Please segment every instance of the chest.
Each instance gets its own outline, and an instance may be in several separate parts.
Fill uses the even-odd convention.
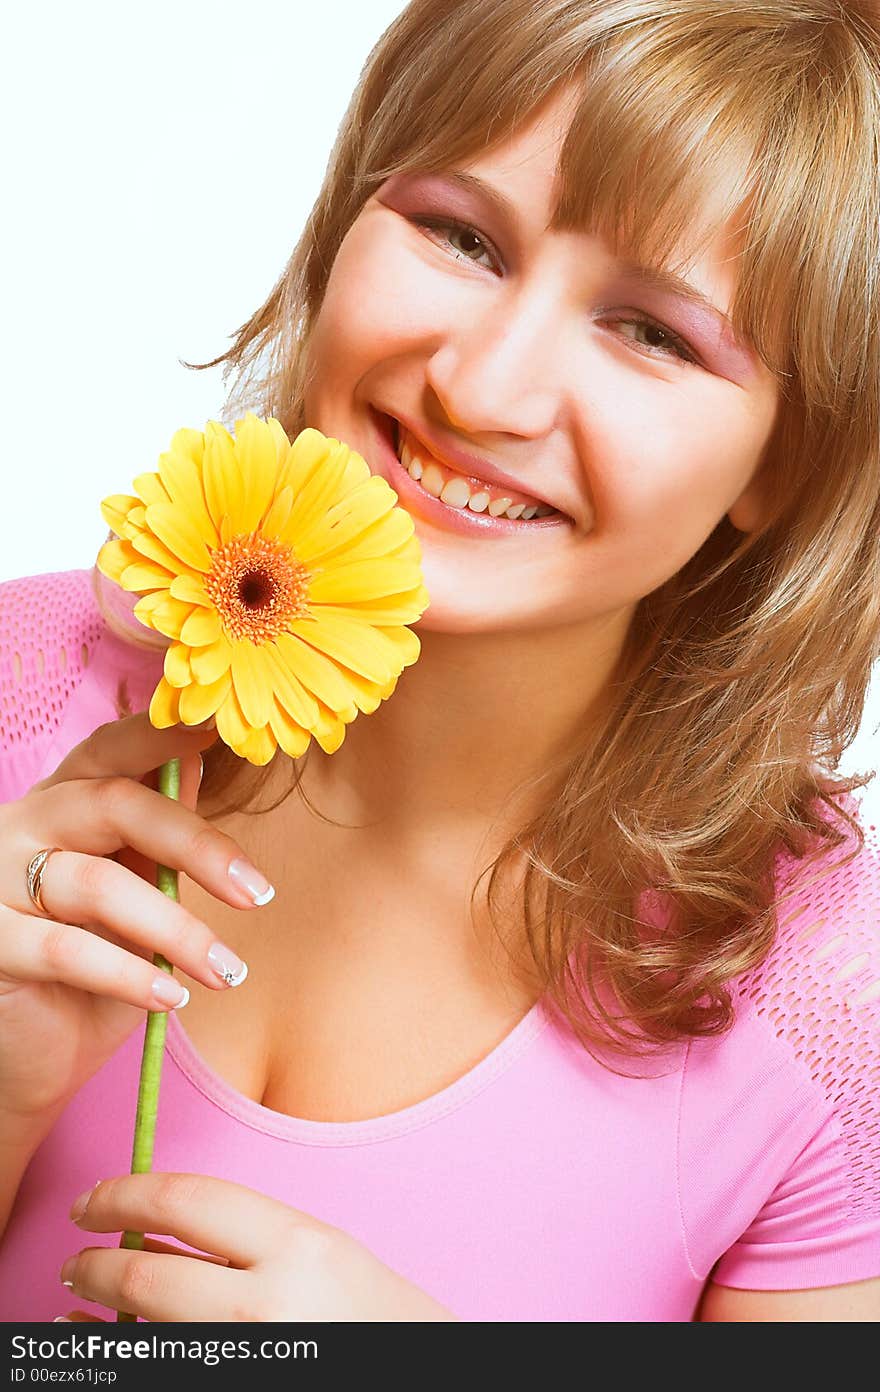
[[[276,898],[265,908],[242,912],[226,906],[181,875],[180,900],[248,963],[248,977],[240,988],[215,991],[188,980],[192,996],[178,1021],[207,1066],[241,1094],[279,1113],[316,1121],[360,1121],[410,1107],[454,1083],[501,1043],[533,1005],[538,991],[503,968],[500,956],[487,949],[468,922],[465,910],[469,882],[455,892],[427,883],[418,895],[379,865],[336,858],[328,865],[317,845],[298,875],[275,874]]]

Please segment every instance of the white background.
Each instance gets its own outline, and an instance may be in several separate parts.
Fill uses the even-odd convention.
[[[4,134],[3,217],[0,226],[0,312],[2,316],[2,504],[0,508],[0,579],[91,565],[106,532],[97,505],[105,494],[128,491],[133,475],[154,465],[178,426],[202,427],[223,405],[220,368],[197,374],[179,363],[215,358],[273,287],[312,207],[341,118],[370,48],[405,5],[399,0],[327,0],[317,5],[296,0],[159,0],[137,7],[101,0],[33,0],[6,8],[0,36],[5,61],[0,106]],[[844,761],[844,771],[880,764],[880,693],[872,694],[862,732]]]

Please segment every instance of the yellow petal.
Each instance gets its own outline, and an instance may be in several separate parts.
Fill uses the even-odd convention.
[[[313,735],[325,753],[332,754],[340,747],[345,737],[346,726],[342,719],[326,708],[322,706],[320,722],[313,728]]]
[[[304,485],[299,491],[294,487],[295,500],[288,523],[279,535],[279,539],[295,546],[298,535],[307,533],[308,529],[324,515],[328,508],[344,496],[344,481],[350,469],[350,452],[346,446],[334,440],[330,455],[312,473]]]
[[[191,573],[187,572],[175,576],[170,587],[170,592],[173,597],[191,605],[208,606],[212,603],[208,595],[202,580]]]
[[[170,500],[158,474],[154,472],[146,472],[137,476],[133,481],[134,490],[145,505],[149,505],[155,502],[166,502]]]
[[[245,718],[252,727],[262,727],[267,724],[271,710],[272,694],[270,679],[270,670],[260,649],[248,641],[237,641],[232,644],[232,674],[235,691]]]
[[[385,683],[395,674],[394,656],[380,635],[368,625],[340,618],[325,617],[323,612],[317,620],[295,620],[289,625],[290,631],[314,647],[370,680]]]
[[[211,558],[204,539],[194,524],[177,508],[169,504],[156,503],[147,507],[147,521],[150,528],[167,547],[183,562],[197,571],[206,572],[211,569]]]
[[[239,754],[251,728],[245,718],[235,693],[234,685],[230,685],[227,695],[218,707],[216,713],[217,730],[226,745]]]
[[[119,494],[107,497],[100,503],[100,511],[108,526],[121,538],[128,538],[139,530],[134,526],[129,524],[128,516],[132,509],[141,507],[141,499],[132,496]]]
[[[329,438],[313,428],[306,428],[298,434],[292,443],[285,463],[280,473],[278,483],[278,491],[287,486],[291,487],[295,498],[300,494],[308,480],[330,455],[331,445]]]
[[[180,691],[179,711],[181,722],[190,725],[197,724],[215,714],[231,688],[231,674],[227,671],[214,682],[207,684],[193,682],[183,687]]]
[[[330,563],[325,570],[313,576],[309,586],[309,603],[342,603],[380,598],[409,588],[418,583],[419,575],[416,567],[409,561],[391,557],[381,557],[348,563]]]
[[[289,438],[280,421],[274,417],[267,417],[266,423],[274,441],[276,452],[276,458],[279,470],[285,466],[289,456],[291,445]]]
[[[159,469],[160,477],[176,510],[180,510],[210,548],[218,545],[218,532],[210,516],[205,500],[202,484],[201,470],[189,455],[172,450],[162,454],[159,459]]]
[[[298,724],[275,700],[270,717],[270,727],[281,749],[292,758],[297,759],[304,753],[310,742],[310,734]]]
[[[386,641],[392,646],[395,651],[398,663],[401,668],[411,665],[418,660],[421,645],[419,636],[410,629],[402,626],[382,626],[379,630]]]
[[[138,559],[129,542],[120,540],[112,540],[107,542],[100,548],[96,561],[98,571],[109,579],[119,584],[124,571]]]
[[[152,610],[165,599],[165,591],[158,590],[147,593],[136,602],[133,608],[133,612],[138,620],[146,626],[152,629]]]
[[[212,684],[230,668],[232,653],[231,646],[224,633],[219,638],[208,646],[195,648],[190,659],[192,671],[196,681],[201,684]]]
[[[380,627],[416,623],[428,606],[428,596],[424,585],[412,590],[375,600],[343,605],[315,605],[315,615],[340,617]]]
[[[282,651],[274,644],[266,644],[264,651],[270,671],[271,683],[275,698],[296,723],[308,729],[319,717],[318,702],[305,688],[286,662]]]
[[[183,642],[193,647],[203,647],[215,642],[220,636],[222,629],[220,617],[216,610],[212,608],[195,608],[185,623],[181,636]]]
[[[178,723],[179,705],[179,692],[167,682],[163,675],[155,689],[149,705],[149,717],[152,725],[156,728],[166,728]]]
[[[351,702],[351,692],[346,679],[347,675],[331,658],[316,650],[297,636],[281,633],[275,640],[275,644],[284,663],[305,689],[310,692],[335,713],[343,709]]]
[[[224,517],[230,518],[230,527],[240,518],[244,491],[233,439],[219,423],[211,421],[207,424],[205,434],[205,449],[202,470],[206,500],[211,517],[221,533],[221,541],[229,540],[222,533],[222,525]],[[232,530],[238,530],[237,525]]]
[[[359,710],[367,714],[373,713],[378,707],[382,699],[382,686],[370,681],[347,668],[345,674],[345,679],[349,689],[351,699]]]
[[[277,749],[277,744],[269,724],[259,729],[252,729],[242,747],[242,754],[250,763],[260,766],[267,764],[273,757]]]
[[[260,530],[263,536],[271,539],[277,536],[287,523],[293,503],[293,493],[291,487],[284,487],[274,500],[261,524]]]
[[[151,531],[147,530],[138,533],[131,542],[135,552],[169,571],[175,575],[181,573],[181,562]]]
[[[162,633],[168,638],[180,638],[182,630],[192,612],[192,604],[182,604],[180,600],[173,600],[166,590],[156,590],[160,597],[160,603],[150,609],[150,628],[155,628],[157,632]]]
[[[187,685],[193,680],[188,648],[180,642],[173,642],[165,652],[164,665],[164,677],[170,685],[176,688],[181,688]]]
[[[357,537],[346,549],[346,559],[350,561],[368,559],[397,552],[414,535],[414,523],[412,517],[402,508],[395,506],[393,510]]]
[[[250,411],[244,419],[236,422],[235,434],[237,459],[244,484],[241,530],[246,533],[256,530],[272,502],[278,476],[277,456],[274,437],[268,426]]]
[[[135,592],[169,587],[172,576],[161,567],[145,560],[139,559],[125,568],[119,583],[124,590]]]
[[[170,447],[173,452],[188,457],[198,466],[202,464],[204,448],[204,437],[203,432],[189,428],[181,428],[176,431],[172,438]]]
[[[372,478],[337,502],[322,516],[315,519],[310,527],[301,531],[296,542],[297,552],[305,563],[326,559],[348,549],[364,532],[396,508],[396,496],[383,479]],[[411,518],[409,518],[409,532],[415,528]]]

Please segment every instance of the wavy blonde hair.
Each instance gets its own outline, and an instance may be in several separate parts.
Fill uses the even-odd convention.
[[[737,217],[743,234],[739,284],[730,316],[780,383],[780,411],[762,463],[767,511],[759,531],[739,534],[725,517],[683,570],[640,602],[600,717],[552,773],[543,809],[507,843],[485,876],[492,923],[504,874],[525,862],[521,899],[525,933],[541,990],[591,1054],[637,1055],[681,1038],[721,1034],[734,1020],[728,982],[763,959],[774,940],[779,903],[773,860],[782,846],[803,860],[847,841],[837,816],[865,841],[843,798],[874,775],[834,776],[839,760],[859,729],[880,631],[880,17],[864,0],[440,0],[413,0],[372,48],[338,132],[319,196],[289,263],[263,306],[234,334],[232,348],[211,363],[235,374],[224,417],[230,424],[246,407],[279,417],[291,437],[304,428],[303,395],[309,341],[336,253],[365,201],[394,173],[464,163],[510,135],[565,84],[584,88],[562,150],[556,227],[590,232],[649,263],[666,264],[683,237],[694,249],[693,208],[710,207],[717,227]],[[221,746],[209,756],[204,790],[230,793],[224,810],[249,808],[260,782]],[[662,928],[640,911],[645,894],[663,906]]]

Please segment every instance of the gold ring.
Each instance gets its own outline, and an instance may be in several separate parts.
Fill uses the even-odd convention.
[[[48,911],[42,901],[41,894],[42,879],[46,864],[52,853],[61,848],[55,847],[40,849],[27,864],[26,877],[28,894],[32,902],[39,911],[48,916]]]

